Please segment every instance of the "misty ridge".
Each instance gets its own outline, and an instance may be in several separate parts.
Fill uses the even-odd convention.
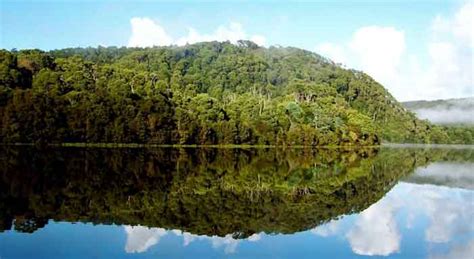
[[[474,175],[472,174],[472,170],[474,163],[468,162],[456,163],[455,162],[443,162],[436,162],[431,164],[426,167],[421,167],[417,169],[414,173],[402,181],[421,184],[425,184],[440,185],[471,190],[474,190]]]
[[[405,107],[415,113],[418,117],[422,119],[426,119],[436,124],[463,124],[474,125],[474,97],[470,97],[468,98],[452,99],[428,101],[414,101],[406,102],[402,103]]]

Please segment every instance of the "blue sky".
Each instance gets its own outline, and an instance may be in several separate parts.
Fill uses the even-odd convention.
[[[353,31],[360,27],[375,24],[382,26],[396,26],[411,34],[415,43],[427,35],[418,33],[428,27],[437,14],[449,14],[460,4],[440,1],[436,5],[429,1],[418,2],[414,4],[399,2],[388,3],[366,2],[358,3],[337,1],[333,3],[324,2],[318,3],[269,3],[269,1],[257,3],[243,2],[221,3],[188,1],[168,2],[153,2],[147,1],[136,4],[129,1],[105,1],[98,3],[87,1],[2,1],[2,48],[33,48],[50,49],[79,46],[116,45],[126,45],[131,34],[130,18],[135,17],[148,17],[157,21],[173,35],[178,36],[186,34],[187,27],[191,26],[203,32],[211,32],[221,25],[233,22],[241,23],[248,33],[265,35],[269,44],[288,45],[311,49],[319,42],[328,41],[343,41],[349,39]]]
[[[140,2],[124,1],[2,1],[0,7],[1,21],[0,48],[11,49],[39,48],[45,50],[68,47],[105,46],[137,46],[181,44],[205,40],[233,40],[239,38],[249,38],[264,46],[277,45],[301,47],[327,56],[352,68],[363,70],[385,85],[400,100],[417,99],[421,96],[427,99],[472,96],[472,30],[473,4],[465,1],[342,1],[289,2],[285,1],[224,1],[220,2],[182,1],[169,2],[161,1],[144,1]],[[450,73],[439,75],[445,63],[454,63]],[[462,45],[457,37],[468,38]],[[434,57],[441,51],[443,57]],[[457,18],[463,11],[468,14]]]

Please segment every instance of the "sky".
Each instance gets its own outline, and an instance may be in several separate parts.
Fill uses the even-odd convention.
[[[105,46],[147,46],[180,45],[202,41],[236,41],[240,39],[249,39],[262,46],[293,46],[316,52],[333,60],[346,67],[364,71],[382,84],[400,101],[424,99],[428,100],[474,96],[473,75],[474,21],[474,1],[458,0],[399,0],[377,1],[373,0],[357,1],[262,1],[135,1],[106,0],[102,1],[52,1],[0,0],[0,49],[20,49],[37,48],[46,50],[70,47]]]

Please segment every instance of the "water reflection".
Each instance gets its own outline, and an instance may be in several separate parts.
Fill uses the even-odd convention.
[[[456,244],[446,253],[442,253],[430,255],[430,258],[437,259],[450,259],[467,258],[471,258],[474,254],[474,239],[464,244]]]
[[[162,228],[151,228],[140,226],[123,226],[127,236],[125,248],[126,253],[139,253],[146,252],[151,247],[158,244],[162,237],[168,235],[173,235],[182,238],[182,246],[185,247],[195,241],[208,241],[214,249],[222,249],[226,255],[235,253],[239,243],[243,241],[252,242],[256,242],[260,240],[261,236],[260,234],[255,234],[243,239],[235,239],[231,233],[223,237],[215,236],[197,235],[179,230],[170,230],[168,231]]]
[[[126,253],[139,253],[147,251],[151,246],[155,245],[159,242],[161,237],[166,235],[167,231],[162,228],[150,228],[139,226],[125,226],[124,228],[127,235],[127,239],[125,249]]]
[[[51,222],[89,222],[102,225],[93,228],[100,231],[103,225],[116,224],[125,237],[120,250],[131,256],[135,255],[164,252],[179,243],[184,252],[204,245],[228,255],[281,252],[282,257],[294,257],[297,252],[305,253],[308,247],[321,247],[311,252],[346,257],[350,254],[383,256],[406,255],[439,258],[472,253],[474,236],[473,179],[474,151],[470,149],[424,149],[412,148],[343,150],[339,149],[314,150],[238,149],[56,149],[40,152],[30,148],[0,149],[0,232],[0,243],[23,242],[12,237],[10,233],[29,233],[41,237],[41,228],[53,230],[63,226]],[[0,246],[0,256],[7,250],[12,255],[17,255],[14,250]],[[332,247],[342,240],[350,250]],[[413,249],[412,243],[427,249]],[[164,255],[176,255],[176,248]],[[267,244],[281,242],[279,247]],[[425,243],[417,243],[418,238]]]
[[[395,217],[395,213],[401,205],[390,201],[384,200],[373,205],[366,210],[362,212],[356,221],[353,228],[346,234],[346,236],[354,253],[362,255],[380,255],[384,256],[400,251],[400,245],[401,237]]]
[[[474,185],[473,164],[469,163],[440,162],[436,162],[424,167],[418,168],[413,175],[412,175],[406,180],[414,183],[439,185],[474,190]]]
[[[349,228],[340,228],[344,220],[352,220],[345,218],[327,223],[312,230],[314,234],[326,237],[331,236],[342,236],[346,238],[354,253],[362,255],[374,255],[385,256],[400,252],[402,237],[402,232],[407,232],[416,227],[424,226],[423,232],[424,240],[433,251],[430,257],[439,258],[470,258],[474,253],[474,195],[473,191],[459,188],[453,188],[453,183],[460,183],[460,187],[467,187],[462,181],[472,181],[474,177],[473,171],[474,163],[449,164],[441,167],[448,169],[458,169],[453,171],[440,171],[440,166],[436,163],[425,168],[418,169],[415,173],[396,186],[381,200],[359,214]],[[437,179],[436,184],[421,184],[412,182],[432,182],[419,179]],[[447,245],[451,248],[443,253],[437,250],[443,250],[443,245]]]
[[[13,221],[17,231],[31,232],[44,225],[46,219],[100,223],[110,223],[179,229],[201,235],[222,235],[233,234],[237,237],[246,237],[259,232],[291,233],[308,229],[337,216],[362,210],[377,200],[402,176],[410,172],[410,168],[396,169],[376,159],[377,150],[346,151],[342,150],[294,150],[290,151],[270,150],[227,150],[219,149],[197,150],[160,149],[156,150],[113,150],[105,149],[83,150],[52,150],[40,153],[29,149],[18,149],[3,155],[1,199],[4,208],[3,229],[9,229]]]

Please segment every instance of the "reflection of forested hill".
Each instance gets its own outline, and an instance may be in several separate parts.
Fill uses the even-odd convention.
[[[466,163],[438,162],[431,164],[426,167],[417,169],[414,174],[411,175],[402,181],[415,183],[420,184],[427,184],[447,186],[451,187],[467,189],[474,190],[474,162]]]
[[[13,148],[0,150],[0,197],[1,229],[10,229],[13,219],[16,230],[30,232],[46,224],[48,219],[74,222],[78,221],[108,224],[142,225],[172,229],[179,229],[196,234],[223,236],[230,233],[244,237],[257,232],[267,232],[290,233],[308,229],[341,215],[361,211],[379,199],[402,177],[412,172],[417,166],[426,164],[432,160],[454,155],[445,150],[436,151],[411,149],[353,150],[309,150],[301,149],[286,151],[271,149],[98,149],[56,149],[38,152],[29,148]]]

